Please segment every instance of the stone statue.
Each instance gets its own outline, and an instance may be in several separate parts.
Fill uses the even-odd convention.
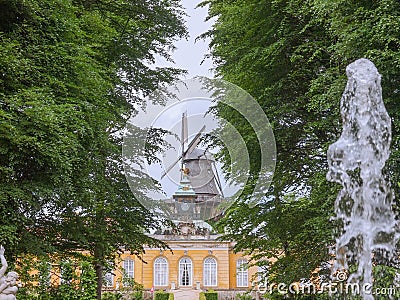
[[[18,280],[18,275],[16,272],[12,271],[5,275],[8,265],[5,258],[4,254],[5,250],[3,246],[0,246],[0,258],[2,266],[0,270],[0,300],[16,300],[16,295],[18,288],[16,285],[16,281]]]

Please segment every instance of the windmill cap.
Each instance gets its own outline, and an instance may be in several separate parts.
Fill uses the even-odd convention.
[[[212,154],[208,151],[203,149],[195,148],[193,151],[187,154],[186,153],[185,160],[204,160],[215,161],[215,160]]]

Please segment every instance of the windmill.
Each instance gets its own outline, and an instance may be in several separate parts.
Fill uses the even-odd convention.
[[[178,158],[163,172],[161,179],[165,177],[172,169],[175,166],[180,162],[182,173],[180,186],[178,190],[174,195],[174,203],[180,202],[183,205],[177,206],[176,212],[180,212],[185,215],[185,210],[194,217],[204,218],[206,219],[210,216],[214,216],[218,205],[223,197],[223,193],[221,184],[215,164],[215,160],[212,154],[208,151],[197,147],[201,140],[201,138],[206,126],[204,125],[194,137],[185,149],[185,144],[188,140],[188,130],[186,113],[182,113],[181,144],[182,151]],[[185,190],[188,191],[185,197]],[[189,204],[193,206],[191,208]]]

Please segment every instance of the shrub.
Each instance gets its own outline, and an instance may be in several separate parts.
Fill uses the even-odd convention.
[[[143,292],[141,291],[135,291],[131,293],[130,296],[130,300],[143,300]]]
[[[206,300],[205,293],[204,292],[200,292],[199,296],[199,300]]]
[[[123,298],[122,294],[118,293],[107,292],[103,294],[101,299],[104,300],[119,300]]]
[[[251,300],[253,299],[251,295],[248,293],[243,293],[245,294],[240,294],[236,295],[236,299],[239,300]]]
[[[124,299],[135,300],[143,300],[143,285],[138,283],[132,278],[125,276],[122,280],[122,286],[120,289],[124,296]]]
[[[206,300],[218,300],[218,293],[211,289],[208,290],[208,291],[204,293],[205,297]]]
[[[170,297],[170,293],[167,293],[162,290],[160,290],[155,292],[155,296],[154,300],[168,300],[172,299]]]

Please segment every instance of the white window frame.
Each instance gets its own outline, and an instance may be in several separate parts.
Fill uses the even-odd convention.
[[[179,261],[179,286],[185,287],[189,287],[193,285],[193,262],[191,258],[189,257],[182,257]],[[188,276],[189,280],[188,284],[183,284],[182,279],[183,281],[183,274],[185,271],[188,272]]]
[[[60,281],[59,281],[61,285],[68,285],[72,283],[72,279],[66,280],[63,275],[65,272],[65,270],[62,265],[62,264],[66,263],[65,264],[71,263],[68,261],[64,261],[60,266]]]
[[[263,266],[258,266],[257,271],[257,280],[259,285],[266,285],[268,281],[268,266],[266,265],[261,265]]]
[[[213,257],[206,257],[203,263],[203,285],[206,286],[217,286],[217,273],[218,275],[217,268],[217,260]]]
[[[154,260],[153,267],[153,278],[154,286],[168,286],[169,271],[169,267],[168,260],[164,257],[158,257]]]
[[[52,264],[50,262],[46,262],[44,263],[46,266],[46,274],[45,272],[46,277],[42,282],[44,285],[42,286],[47,286],[47,287],[51,285],[52,269]],[[43,277],[44,273],[43,275],[40,271],[39,273],[39,276]],[[62,278],[60,273],[60,284],[61,282],[61,278]],[[40,285],[41,282],[39,281],[38,284]],[[61,273],[61,270],[60,271]]]
[[[134,260],[128,257],[129,258],[124,259],[123,262],[122,266],[123,270],[123,279],[125,278],[134,279],[134,273],[135,265]],[[122,280],[122,284],[125,285],[124,282],[124,280]]]
[[[113,275],[112,271],[108,271],[110,272],[106,272],[103,277],[103,287],[105,287],[109,288],[114,287],[114,273]]]
[[[249,286],[248,277],[248,263],[246,259],[238,259],[236,263],[236,286],[239,287],[247,287]]]
[[[123,260],[123,265],[124,275],[125,277],[133,279],[134,277],[134,269],[135,267],[134,260],[130,258],[126,258],[128,259]]]

